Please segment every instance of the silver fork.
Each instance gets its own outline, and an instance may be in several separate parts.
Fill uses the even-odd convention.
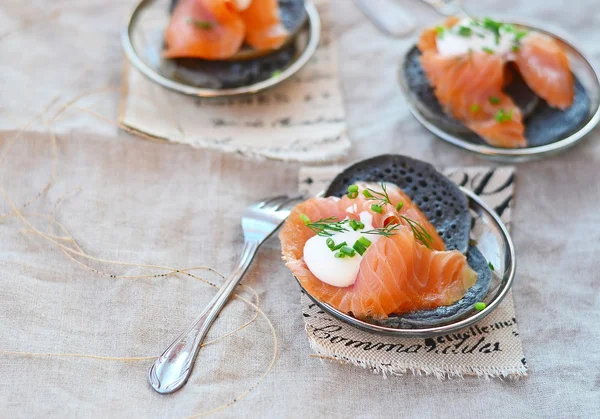
[[[190,327],[170,345],[149,370],[149,381],[152,387],[158,392],[164,394],[175,392],[184,386],[192,371],[195,360],[202,342],[213,323],[247,270],[261,244],[272,235],[289,215],[291,205],[302,197],[290,198],[283,196],[278,196],[250,205],[244,212],[241,222],[245,241],[242,253],[236,266],[212,300]]]

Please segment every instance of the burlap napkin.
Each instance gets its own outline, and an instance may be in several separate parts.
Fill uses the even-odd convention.
[[[472,375],[488,377],[514,377],[527,375],[527,367],[518,331],[511,292],[503,301],[496,310],[476,325],[448,335],[422,339],[411,339],[382,336],[362,331],[337,320],[321,310],[303,293],[301,299],[303,316],[310,346],[319,357],[330,358],[354,364],[387,375],[400,375],[407,373],[434,375],[439,378]],[[446,169],[444,173],[455,182],[472,190],[483,198],[486,203],[497,211],[506,225],[510,227],[511,207],[513,200],[514,168],[510,167],[492,169],[483,167]],[[305,194],[315,194],[324,189],[341,168],[328,166],[320,168],[302,168],[299,176],[300,190]]]
[[[122,125],[151,136],[197,147],[212,148],[254,157],[307,162],[330,161],[343,155],[351,145],[346,133],[345,114],[340,86],[335,40],[332,35],[330,14],[327,0],[316,0],[316,4],[322,21],[321,41],[314,57],[298,74],[278,87],[256,95],[237,99],[219,100],[202,100],[173,92],[150,81],[132,66],[127,64],[124,76],[119,120]]]

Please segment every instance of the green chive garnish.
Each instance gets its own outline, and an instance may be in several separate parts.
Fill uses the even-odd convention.
[[[472,33],[472,29],[468,27],[464,26],[460,26],[458,30],[458,34],[465,37],[469,37]]]
[[[514,52],[518,52],[520,49],[521,48],[517,45],[513,45],[511,49],[513,53]]]
[[[350,199],[354,199],[357,198],[358,194],[358,186],[355,184],[348,186],[347,192],[348,190],[348,194],[347,194]]]
[[[357,241],[357,243],[359,243],[365,247],[368,248],[372,243],[370,240],[363,236],[361,236]]]
[[[331,238],[327,238],[326,243],[329,249],[333,250],[335,243],[333,239]]]
[[[403,202],[399,202],[396,206],[396,210],[399,211],[401,210],[403,206]]]
[[[366,189],[362,191],[363,195],[367,198],[373,198],[373,195],[369,192],[370,191]]]
[[[334,257],[337,258],[345,258],[345,255],[343,254],[344,253],[339,252],[335,253]]]
[[[482,50],[487,53],[490,54],[494,54],[494,50],[490,48],[486,47],[483,47]]]
[[[351,228],[355,231],[357,231],[360,227],[360,223],[355,220],[350,220],[349,224]]]
[[[347,246],[347,242],[345,241],[336,245],[330,250],[335,251],[339,250],[345,246]]]
[[[445,32],[446,28],[442,26],[438,26],[435,28],[437,35],[437,37],[441,39],[444,37]]]
[[[307,225],[311,223],[311,222],[310,218],[306,215],[304,214],[300,214],[300,218],[306,226]]]
[[[364,229],[365,227],[364,223],[363,223],[359,221],[357,221],[358,229]]]
[[[195,19],[189,17],[186,19],[186,23],[191,24],[192,24],[198,28],[206,30],[212,29],[214,25],[213,22],[207,21],[203,21]]]
[[[519,41],[529,33],[526,31],[517,31],[515,35],[515,39],[517,42]]]
[[[497,122],[502,123],[507,122],[512,120],[512,110],[505,112],[504,109],[500,109],[495,115],[495,118]]]
[[[472,104],[470,110],[471,108],[471,112],[475,113],[480,111],[481,108],[480,105],[476,104]]]
[[[494,96],[490,96],[489,99],[488,99],[491,104],[496,105],[500,103],[500,98]]]
[[[351,257],[355,256],[356,252],[354,249],[347,246],[345,246],[340,249],[340,253],[344,254],[346,256]]]
[[[474,304],[474,308],[478,311],[481,311],[485,309],[487,305],[483,302],[477,302]]]
[[[488,262],[488,264],[489,268],[493,271],[495,271],[495,269],[492,263],[490,262]]]
[[[383,211],[382,206],[375,204],[374,203],[371,207],[371,210],[376,213],[381,214]]]

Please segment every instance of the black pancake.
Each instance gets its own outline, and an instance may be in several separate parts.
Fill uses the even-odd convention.
[[[471,246],[468,250],[467,255],[467,261],[470,267],[478,273],[478,278],[476,283],[468,290],[463,298],[457,302],[449,306],[443,306],[429,310],[423,310],[405,314],[400,316],[394,315],[390,315],[386,320],[377,320],[371,319],[370,322],[386,327],[399,328],[428,327],[440,325],[461,317],[473,309],[476,302],[483,301],[488,292],[492,277],[492,272],[486,259],[476,247]]]
[[[397,316],[392,315],[384,321],[371,320],[372,323],[388,327],[405,328],[424,327],[442,324],[459,317],[471,310],[476,302],[483,300],[489,289],[492,275],[487,261],[477,248],[469,245],[469,237],[471,226],[471,218],[466,197],[455,184],[429,164],[412,158],[400,155],[382,155],[353,164],[335,177],[325,192],[326,196],[341,196],[347,193],[348,186],[359,181],[368,182],[388,182],[399,186],[419,207],[439,233],[448,249],[457,249],[466,254],[468,265],[478,273],[477,283],[467,291],[464,298],[454,304],[430,310],[424,310]]]
[[[221,61],[183,58],[168,60],[175,63],[175,68],[167,67],[168,76],[187,84],[198,87],[214,89],[223,89],[247,86],[266,80],[289,66],[296,56],[296,47],[293,41],[280,49],[272,53],[255,58],[240,60],[225,60]],[[290,33],[295,34],[304,23],[306,19],[306,12],[304,6],[304,0],[279,0],[282,23]],[[179,0],[172,0],[170,8],[171,13]]]
[[[341,196],[345,194],[349,185],[359,181],[372,182],[387,182],[395,184],[401,188],[419,207],[439,233],[448,249],[457,249],[463,253],[467,252],[471,223],[471,219],[468,208],[467,199],[457,186],[446,177],[440,173],[430,164],[401,155],[382,155],[359,162],[347,168],[334,179],[326,191],[327,196]]]
[[[525,116],[525,134],[529,146],[539,146],[555,142],[578,130],[588,120],[590,109],[590,100],[585,89],[574,74],[575,88],[575,95],[573,105],[565,111],[552,108],[542,99],[537,97],[515,70],[513,81],[505,90],[513,99]],[[478,144],[486,144],[484,140],[475,134],[467,130],[461,123],[450,117],[443,111],[424,72],[419,59],[421,53],[416,46],[408,52],[403,65],[403,81],[408,89],[420,112],[442,129],[459,133],[462,139]]]

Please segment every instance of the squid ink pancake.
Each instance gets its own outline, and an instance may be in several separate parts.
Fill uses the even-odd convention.
[[[401,155],[383,155],[361,161],[349,167],[336,176],[326,191],[326,196],[341,196],[347,193],[348,186],[358,182],[387,182],[397,185],[413,200],[435,228],[444,242],[448,250],[458,249],[462,254],[466,252],[468,248],[471,219],[466,198],[457,186],[446,177],[440,173],[430,164]]]
[[[436,229],[443,240],[448,250],[456,249],[466,254],[468,264],[478,275],[477,281],[466,293],[462,299],[452,305],[408,313],[399,316],[391,314],[386,320],[369,320],[373,323],[388,327],[405,328],[439,325],[462,316],[471,310],[476,302],[482,301],[487,294],[491,282],[492,274],[487,261],[477,248],[469,245],[469,237],[471,226],[471,218],[466,197],[455,184],[439,172],[430,164],[401,155],[382,155],[353,164],[335,177],[325,192],[325,196],[341,196],[347,193],[348,186],[358,182],[387,182],[397,185],[414,201]]]
[[[512,75],[512,82],[505,88],[505,92],[511,96],[524,115],[525,129],[525,136],[529,147],[549,144],[560,140],[579,129],[588,120],[590,109],[590,99],[584,87],[577,77],[573,74],[575,91],[573,104],[563,111],[549,106],[545,101],[537,96],[527,85],[514,66],[508,65]],[[407,54],[404,61],[402,71],[402,82],[408,91],[410,99],[424,116],[443,130],[459,133],[462,138],[476,144],[487,144],[484,140],[469,130],[461,123],[445,113],[435,95],[434,90],[425,74],[420,61],[421,51],[415,46]]]
[[[171,62],[163,67],[163,72],[175,79],[184,83],[198,87],[214,89],[226,89],[247,86],[266,80],[284,70],[293,62],[297,55],[297,48],[295,42],[296,35],[302,28],[306,22],[307,16],[303,0],[279,0],[279,6],[282,23],[290,34],[290,40],[280,48],[271,52],[257,51],[248,46],[243,46],[237,54],[227,60],[207,60],[196,58],[181,58],[166,60]],[[171,14],[179,0],[172,0],[170,7]]]

